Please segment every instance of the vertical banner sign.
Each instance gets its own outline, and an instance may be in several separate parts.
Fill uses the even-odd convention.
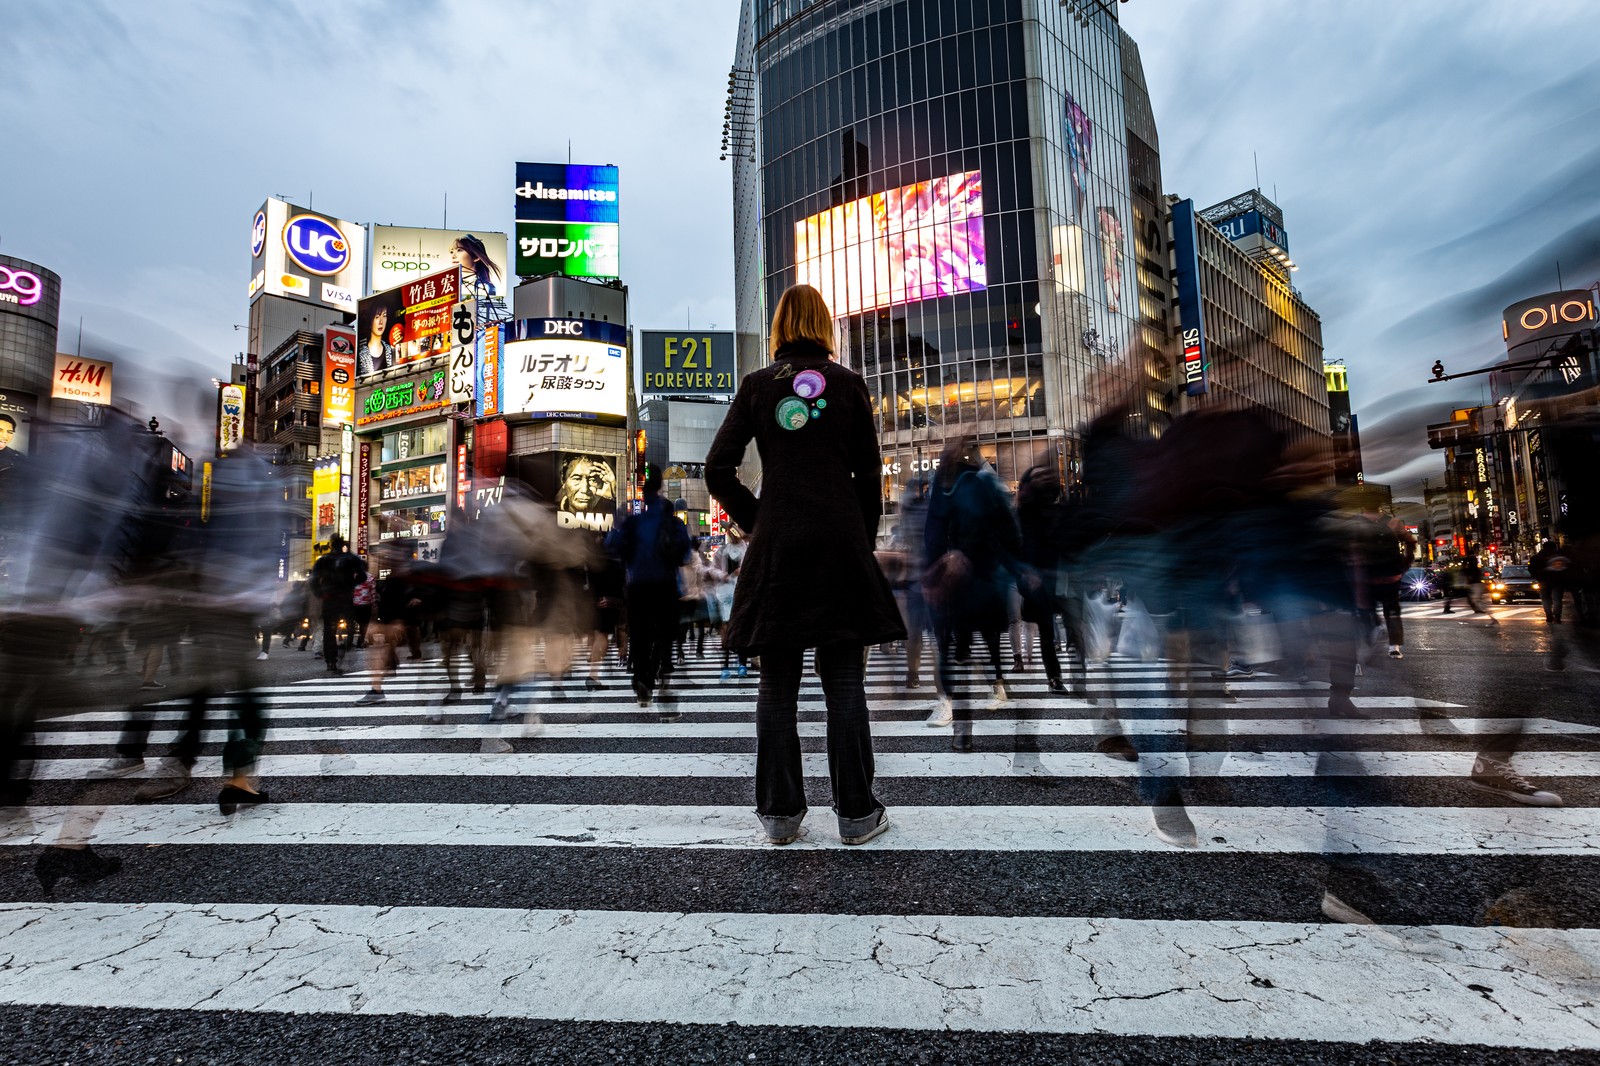
[[[501,371],[500,366],[503,325],[490,325],[479,332],[479,353],[477,363],[476,415],[481,418],[497,415],[501,412],[500,393]]]
[[[218,441],[218,455],[225,455],[237,449],[244,441],[244,427],[246,387],[238,384],[229,384],[221,387],[219,392]]]
[[[322,389],[322,425],[335,428],[355,420],[356,332],[348,326],[336,325],[326,327],[324,333],[324,363]]]
[[[452,403],[472,403],[476,397],[477,329],[477,300],[469,299],[456,305],[452,321],[454,335],[449,362],[450,368],[448,378],[449,398]]]
[[[465,442],[457,443],[455,462],[456,506],[458,511],[465,511],[471,483],[468,471],[468,448]]]
[[[201,515],[202,522],[208,522],[211,508],[212,490],[212,480],[213,464],[208,461],[203,463],[202,470]]]
[[[1186,199],[1173,204],[1171,208],[1173,246],[1182,350],[1182,373],[1187,395],[1198,396],[1209,392],[1209,362],[1202,310],[1197,226],[1193,201]]]
[[[341,427],[340,474],[337,531],[350,542],[355,437],[352,425],[347,423]]]
[[[357,552],[364,554],[369,547],[369,518],[371,470],[371,444],[363,443],[359,447],[358,469],[355,490],[354,536],[352,539]]]

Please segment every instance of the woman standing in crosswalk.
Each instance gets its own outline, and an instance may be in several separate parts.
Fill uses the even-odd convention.
[[[799,285],[782,294],[771,328],[772,365],[746,377],[706,458],[707,488],[749,538],[726,634],[733,649],[762,657],[757,709],[757,812],[772,844],[795,841],[807,810],[797,722],[797,703],[806,649],[813,649],[828,711],[827,740],[833,804],[844,844],[863,844],[889,828],[888,812],[872,793],[874,766],[864,682],[864,647],[905,638],[905,632],[891,590],[873,555],[881,502],[879,484],[881,462],[868,393],[861,377],[833,361],[833,323],[826,303],[814,287]],[[763,470],[760,499],[738,479],[738,470],[750,441],[756,442]]]

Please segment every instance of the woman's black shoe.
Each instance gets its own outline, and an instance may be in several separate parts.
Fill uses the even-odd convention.
[[[963,753],[969,753],[974,750],[973,739],[970,734],[955,734],[952,739],[952,750]]]
[[[606,686],[596,678],[586,678],[585,683],[586,689],[590,691],[603,690]]]
[[[69,877],[80,884],[97,881],[117,872],[122,864],[122,860],[116,857],[104,858],[97,855],[88,847],[77,849],[51,846],[45,849],[36,863],[35,874],[46,892],[51,894],[56,883],[63,877]]]
[[[268,794],[264,791],[254,793],[228,784],[219,793],[218,804],[220,812],[224,815],[232,815],[240,805],[249,806],[268,802]]]

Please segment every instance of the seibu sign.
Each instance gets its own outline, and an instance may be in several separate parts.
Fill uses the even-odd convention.
[[[1594,298],[1590,291],[1579,289],[1549,293],[1507,306],[1503,316],[1502,331],[1508,352],[1526,344],[1566,337],[1576,333],[1596,328],[1597,320]]]

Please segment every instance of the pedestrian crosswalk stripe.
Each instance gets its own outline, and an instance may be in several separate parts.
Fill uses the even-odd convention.
[[[1186,756],[1181,753],[1144,754],[1137,764],[1095,753],[1045,752],[918,753],[889,751],[875,755],[877,778],[992,777],[1023,773],[1054,777],[1135,777],[1141,773],[1178,774],[1191,762],[1218,777],[1315,777],[1321,758],[1337,769],[1326,772],[1373,777],[1463,777],[1473,768],[1472,752],[1320,752],[1268,751]],[[355,753],[328,768],[324,754],[267,754],[260,759],[259,772],[266,777],[345,776],[647,777],[754,777],[755,753],[744,754],[680,753]],[[1538,777],[1600,777],[1600,753],[1539,751],[1521,754],[1517,765],[1522,773]],[[55,759],[42,766],[36,776],[43,780],[82,780],[101,763],[94,759]],[[516,737],[518,730],[486,724],[461,727],[455,735],[470,738]],[[806,776],[828,777],[826,754],[808,753],[801,758]],[[202,778],[223,776],[220,758],[206,758],[197,762],[193,772]],[[159,776],[165,768],[149,762],[143,770],[127,776],[137,779]]]
[[[279,905],[267,903],[26,904],[0,905],[0,935],[8,955],[0,996],[12,1002],[144,1009],[535,1017],[667,1023],[858,1027],[1346,1041],[1393,1040],[1559,1049],[1594,1046],[1600,1016],[1586,975],[1600,948],[1597,930],[1481,929],[1452,926],[1363,930],[1319,924],[873,914],[769,914]]]
[[[748,849],[769,847],[750,810],[703,806],[616,804],[285,803],[252,809],[236,817],[222,817],[212,805],[79,805],[30,807],[31,826],[15,827],[4,845],[86,842],[94,844],[299,844]],[[1216,807],[1189,807],[1204,851],[1222,853],[1320,853],[1326,850],[1366,854],[1423,855],[1600,855],[1600,808]],[[1136,806],[899,806],[893,811],[895,829],[873,841],[873,850],[1022,852],[1171,851],[1152,831],[1150,813]],[[807,847],[840,848],[828,811],[815,811]]]

